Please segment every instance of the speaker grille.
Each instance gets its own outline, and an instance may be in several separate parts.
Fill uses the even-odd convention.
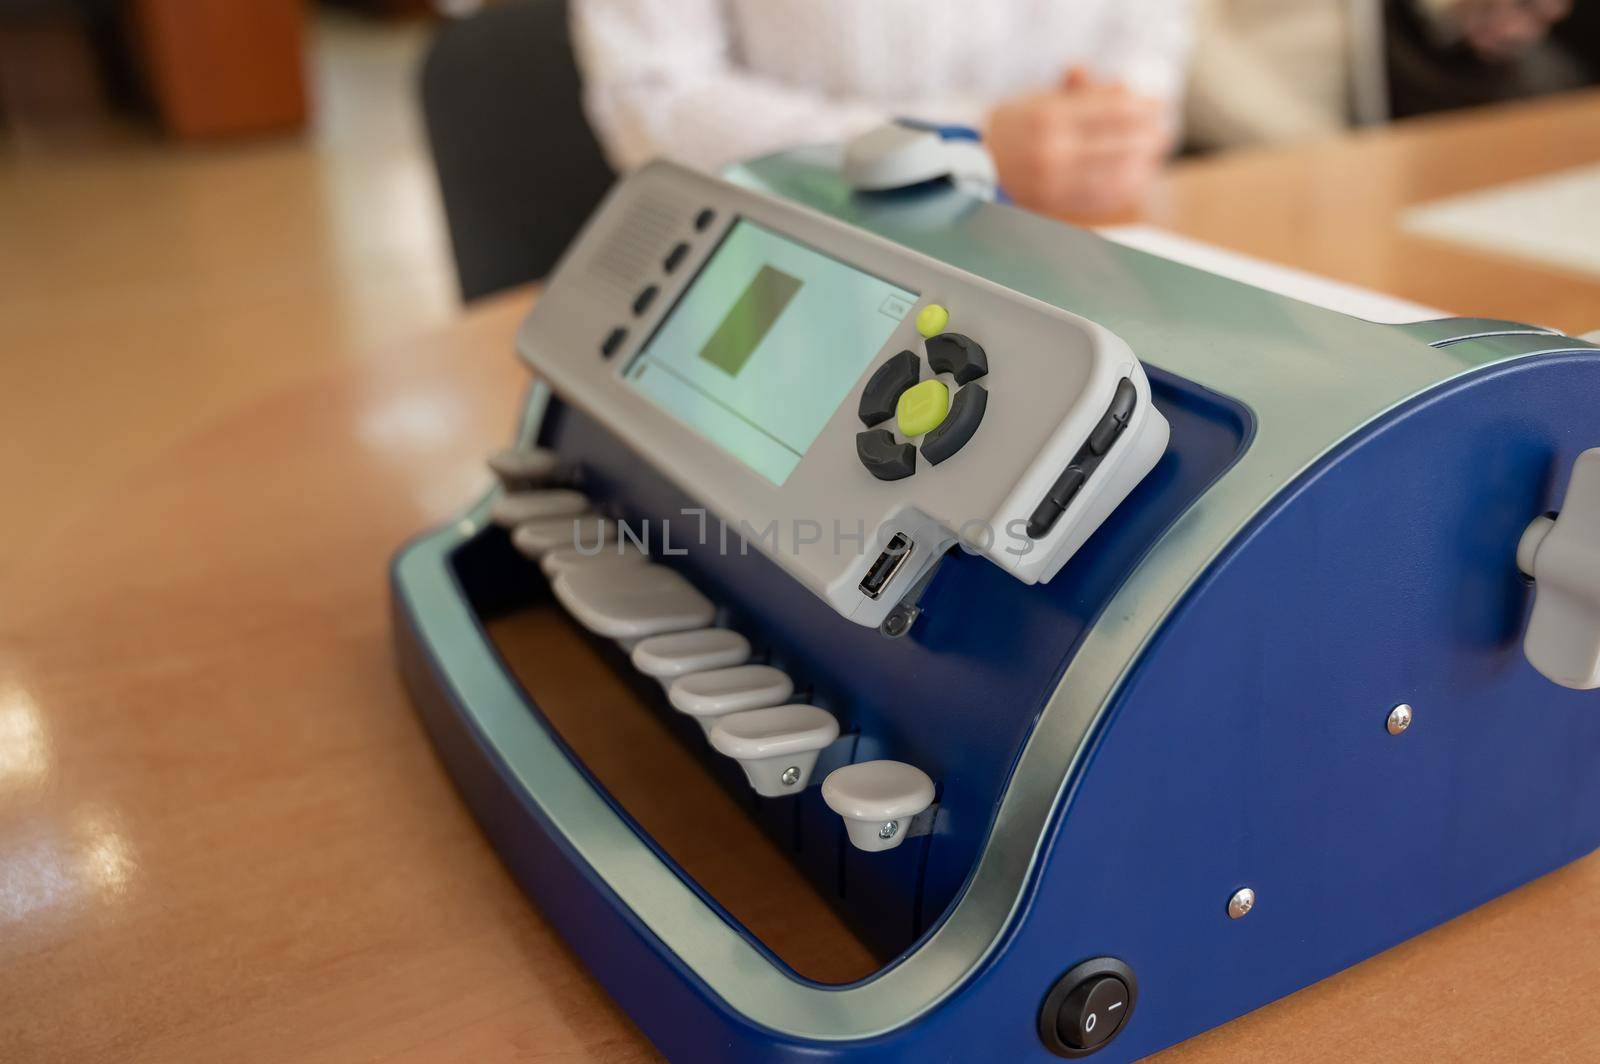
[[[687,211],[683,204],[670,198],[652,195],[641,197],[631,204],[607,233],[586,268],[586,276],[597,292],[602,290],[626,302],[631,302],[641,285],[654,276],[677,231],[684,223]]]

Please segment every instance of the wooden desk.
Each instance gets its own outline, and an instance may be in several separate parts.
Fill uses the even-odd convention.
[[[508,880],[439,768],[393,673],[385,601],[385,561],[400,540],[448,514],[485,484],[480,458],[506,437],[523,377],[508,353],[511,333],[530,296],[521,293],[476,307],[457,327],[309,382],[263,391],[95,499],[0,586],[0,1061],[650,1060],[654,1054]],[[1579,329],[1600,325],[1600,284],[1396,234],[1394,212],[1409,202],[1600,158],[1600,96],[1592,95],[1295,149],[1185,164],[1166,181],[1153,220],[1199,237],[1438,305]],[[1438,1059],[1597,1059],[1600,1035],[1588,1005],[1600,996],[1600,863],[1589,858],[1353,969],[1170,1052],[1172,1061]]]

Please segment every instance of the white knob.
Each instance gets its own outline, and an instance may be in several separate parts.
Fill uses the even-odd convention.
[[[1524,653],[1535,669],[1557,684],[1582,691],[1600,687],[1600,448],[1592,448],[1578,455],[1558,517],[1537,517],[1526,529],[1517,548],[1517,566],[1535,580],[1535,603],[1524,640]]]
[[[610,544],[614,536],[615,525],[610,519],[592,514],[585,514],[574,517],[552,517],[522,522],[513,529],[511,539],[513,546],[524,555],[537,559],[552,551],[581,547],[587,549]]]
[[[507,488],[529,486],[546,481],[555,473],[558,464],[555,453],[542,448],[508,448],[491,455],[488,461],[489,467]]]
[[[668,699],[675,708],[698,719],[708,736],[717,718],[730,713],[782,704],[794,694],[792,680],[786,673],[769,665],[747,664],[686,675],[674,680],[668,689]]]
[[[838,723],[831,713],[811,705],[790,704],[730,713],[717,719],[709,734],[710,743],[715,750],[739,761],[753,789],[762,797],[775,797],[799,793],[805,790],[820,752],[836,740],[839,733]]]
[[[503,493],[492,501],[490,514],[495,523],[505,527],[510,527],[531,521],[549,518],[570,517],[585,513],[589,508],[589,499],[580,492],[568,489],[533,489]]]
[[[683,675],[746,664],[751,651],[747,638],[737,632],[722,628],[706,628],[651,637],[636,644],[631,654],[631,661],[640,672],[668,683]]]
[[[588,526],[591,534],[584,542],[584,550],[570,545],[550,550],[539,559],[540,567],[545,574],[552,578],[567,570],[616,564],[637,565],[649,561],[649,556],[630,541],[609,543],[608,524],[601,524],[603,518]],[[518,530],[513,532],[513,544],[518,543]]]
[[[822,796],[827,805],[844,819],[849,839],[857,848],[867,851],[881,851],[897,847],[908,834],[911,820],[930,806],[934,798],[934,786],[927,774],[914,766],[899,761],[881,760],[846,765],[829,773],[822,786]]]
[[[594,566],[569,570],[558,575],[551,583],[552,593],[580,624],[595,634],[619,640],[635,640],[664,633],[708,626],[715,615],[715,606],[677,572],[664,566],[649,563],[640,565]]]

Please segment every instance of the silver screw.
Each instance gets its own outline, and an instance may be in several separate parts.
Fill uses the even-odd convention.
[[[784,770],[780,776],[780,781],[786,786],[791,786],[795,784],[800,777],[800,771],[798,766],[790,766]]]
[[[897,834],[899,825],[897,821],[891,821],[884,824],[879,830],[878,835],[880,839],[887,840],[892,838]]]
[[[1403,703],[1394,707],[1388,715],[1386,723],[1387,731],[1392,735],[1399,735],[1408,729],[1413,721],[1413,708],[1408,704]]]
[[[1246,887],[1240,889],[1233,894],[1228,903],[1228,915],[1235,920],[1240,919],[1249,913],[1254,907],[1256,898],[1253,889]]]

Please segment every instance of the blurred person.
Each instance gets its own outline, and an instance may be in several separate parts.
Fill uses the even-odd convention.
[[[1375,0],[1197,0],[1195,50],[1187,92],[1184,125],[1189,145],[1209,149],[1298,141],[1338,133],[1357,120],[1380,121],[1387,113],[1382,80],[1381,15]]]
[[[978,128],[994,157],[1002,186],[1018,203],[1048,213],[1095,217],[1123,209],[1139,200],[1173,147],[1190,37],[1190,0],[607,0],[572,0],[573,33],[590,119],[614,166],[625,171],[659,154],[706,169],[797,144],[842,141],[895,117]]]
[[[1197,0],[1195,53],[1186,96],[1185,128],[1191,147],[1214,148],[1296,141],[1395,118],[1576,87],[1593,81],[1594,72],[1551,32],[1572,12],[1571,0]]]
[[[1387,70],[1391,115],[1396,118],[1465,106],[1473,106],[1576,88],[1593,82],[1594,72],[1585,65],[1579,51],[1553,33],[1574,12],[1571,0],[1390,0],[1385,19]],[[1595,0],[1579,0],[1591,6]]]
[[[1435,39],[1435,43],[1446,47],[1464,42],[1478,58],[1486,62],[1505,61],[1518,58],[1548,35],[1551,26],[1571,13],[1571,0],[1413,0],[1408,4],[1391,5],[1401,11],[1410,10],[1425,21],[1427,30]]]

